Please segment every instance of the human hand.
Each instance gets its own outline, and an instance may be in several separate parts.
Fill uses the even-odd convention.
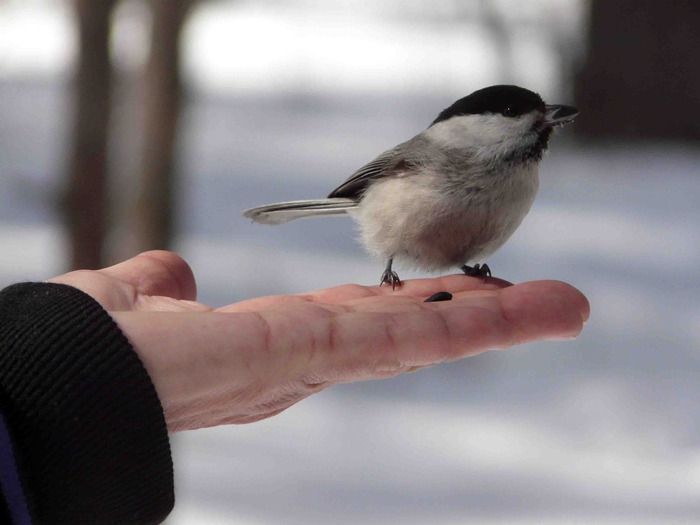
[[[153,250],[103,270],[70,272],[49,281],[71,285],[91,295],[110,313],[132,344],[147,369],[160,398],[170,432],[227,424],[253,422],[275,415],[308,396],[334,384],[389,377],[416,369],[534,340],[575,338],[590,315],[588,301],[580,292],[564,282],[540,281],[513,285],[498,279],[485,280],[458,275],[406,281],[398,291],[389,287],[346,285],[303,294],[260,297],[213,309],[196,301],[195,279],[188,265],[174,253]],[[443,289],[453,293],[452,301],[425,303],[423,299]]]

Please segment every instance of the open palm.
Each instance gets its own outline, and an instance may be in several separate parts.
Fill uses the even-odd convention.
[[[170,252],[153,251],[103,270],[72,272],[51,280],[73,286],[93,296],[115,319],[143,361],[157,389],[171,431],[256,421],[277,414],[300,400],[335,383],[377,379],[498,348],[543,339],[571,339],[579,333],[589,314],[588,302],[581,293],[566,283],[548,280],[515,285],[496,279],[485,280],[459,275],[407,281],[395,292],[389,287],[346,285],[303,294],[260,297],[213,309],[196,301],[196,285],[191,271],[184,261]],[[439,291],[450,291],[453,301],[425,303],[423,299]]]

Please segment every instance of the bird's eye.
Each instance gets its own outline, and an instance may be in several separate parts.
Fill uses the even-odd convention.
[[[513,106],[507,106],[503,111],[503,115],[507,117],[514,117],[518,115],[519,113],[517,109]]]

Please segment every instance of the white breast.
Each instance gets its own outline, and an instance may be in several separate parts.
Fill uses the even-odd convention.
[[[515,231],[532,205],[538,188],[538,169],[535,162],[527,166],[484,179],[488,182],[479,190],[439,184],[440,178],[424,170],[410,175],[388,178],[376,182],[367,190],[359,207],[350,213],[358,224],[362,243],[370,253],[385,261],[392,257],[402,264],[424,270],[441,270],[457,267],[470,262],[479,262],[499,248]]]

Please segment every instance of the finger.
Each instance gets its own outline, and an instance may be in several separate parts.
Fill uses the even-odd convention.
[[[165,296],[175,299],[196,300],[196,282],[192,271],[188,264],[179,256],[171,252],[161,250],[144,252],[126,261],[98,271],[101,273],[130,284],[140,295],[155,296]]]
[[[415,303],[409,308],[399,301],[393,303],[399,307],[399,312],[377,311],[378,302],[368,302],[369,311],[353,311],[346,315],[335,316],[328,340],[332,342],[330,354],[321,355],[329,360],[322,367],[325,371],[307,380],[336,382],[382,377],[441,362],[455,360],[485,351],[537,340],[574,338],[580,331],[589,314],[588,300],[578,290],[564,283],[553,281],[541,281],[494,290],[470,292],[455,296],[451,302]]]
[[[514,326],[517,331],[516,339],[520,342],[526,342],[537,339],[570,339],[579,334],[590,315],[590,305],[587,299],[580,291],[568,284],[558,281],[535,281],[521,284],[502,290],[502,303],[503,315]]]
[[[365,286],[354,284],[343,285],[312,292],[294,295],[279,295],[260,297],[243,301],[224,307],[220,311],[231,312],[246,312],[292,304],[311,302],[322,304],[341,304],[351,301],[375,297],[414,297],[424,299],[440,291],[447,291],[455,293],[479,290],[493,290],[512,285],[509,282],[495,278],[485,279],[458,274],[432,278],[417,279],[404,281],[401,287],[394,290],[388,286]]]
[[[318,302],[333,302],[337,303],[370,296],[405,296],[418,297],[424,299],[440,291],[447,291],[451,293],[455,293],[478,290],[496,290],[512,284],[497,278],[468,277],[462,274],[456,274],[430,278],[415,279],[402,281],[402,285],[394,290],[389,286],[367,286],[347,285],[325,289],[302,295]]]
[[[393,290],[388,286],[376,286],[372,287],[380,295],[393,295],[393,294],[414,296],[418,297],[429,296],[439,291],[446,291],[450,293],[455,293],[479,290],[494,290],[503,288],[512,285],[510,282],[497,278],[490,277],[486,278],[481,277],[467,276],[463,274],[453,274],[438,277],[417,279],[403,281],[401,287]]]

